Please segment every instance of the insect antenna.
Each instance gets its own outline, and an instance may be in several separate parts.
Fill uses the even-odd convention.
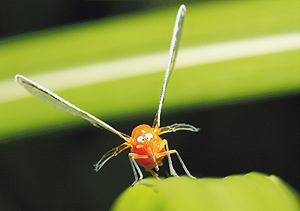
[[[153,123],[153,128],[159,128],[160,126],[160,119],[162,106],[163,104],[166,87],[175,64],[175,62],[180,44],[182,36],[184,19],[186,9],[184,5],[181,5],[177,14],[175,25],[173,30],[173,34],[169,53],[169,57],[165,74],[161,93],[159,103],[158,109]]]

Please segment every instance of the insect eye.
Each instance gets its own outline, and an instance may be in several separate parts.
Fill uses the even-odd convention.
[[[153,138],[153,134],[149,133],[148,133],[145,135],[148,141],[149,141]]]
[[[137,142],[142,143],[144,143],[144,138],[141,136],[140,135],[137,139]]]

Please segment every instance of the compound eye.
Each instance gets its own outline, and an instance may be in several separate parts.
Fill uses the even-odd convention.
[[[144,138],[141,136],[140,135],[137,139],[137,142],[142,143],[144,143]]]
[[[153,134],[151,133],[147,133],[145,136],[149,142],[153,137]]]

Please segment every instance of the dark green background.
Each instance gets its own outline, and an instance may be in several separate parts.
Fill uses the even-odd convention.
[[[1,197],[2,205],[13,210],[104,210],[108,208],[116,196],[132,183],[134,179],[126,151],[108,162],[99,173],[94,172],[92,164],[96,163],[103,153],[122,142],[118,137],[104,130],[100,130],[89,125],[66,130],[26,137],[1,146],[0,150],[1,186]],[[208,176],[223,176],[258,171],[277,175],[299,191],[300,187],[299,150],[300,150],[299,133],[300,118],[299,105],[300,96],[292,96],[253,102],[236,104],[203,109],[188,109],[164,112],[162,116],[162,124],[167,125],[177,122],[186,122],[202,128],[199,133],[179,132],[163,136],[168,139],[170,148],[178,150],[192,174],[197,177]],[[139,117],[109,122],[114,126],[129,134],[136,125],[143,123],[151,124],[155,110],[152,114],[146,114]],[[174,156],[175,168],[179,174],[184,174],[180,165]],[[165,165],[160,169],[160,175],[165,176],[169,166]],[[147,178],[150,173],[144,173]]]

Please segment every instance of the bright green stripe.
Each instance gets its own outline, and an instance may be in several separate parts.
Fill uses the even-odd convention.
[[[295,93],[299,93],[300,76],[300,70],[299,51],[291,51],[287,52],[242,59],[197,66],[185,69],[175,69],[167,89],[163,112],[169,108],[183,109],[187,106],[199,107],[202,105],[208,106],[209,105],[261,98],[265,98],[276,95],[283,95]],[[163,73],[156,73],[97,84],[61,92],[58,94],[72,103],[105,121],[113,118],[135,115],[142,112],[150,112],[154,115],[157,109],[160,91],[163,77]],[[34,97],[30,97],[23,100],[8,103],[0,104],[0,108],[2,112],[2,121],[0,121],[1,135],[0,137],[15,132],[27,130],[38,130],[45,127],[54,127],[58,128],[64,123],[70,122],[77,123],[83,123],[84,121],[78,118],[60,111],[53,107]]]

